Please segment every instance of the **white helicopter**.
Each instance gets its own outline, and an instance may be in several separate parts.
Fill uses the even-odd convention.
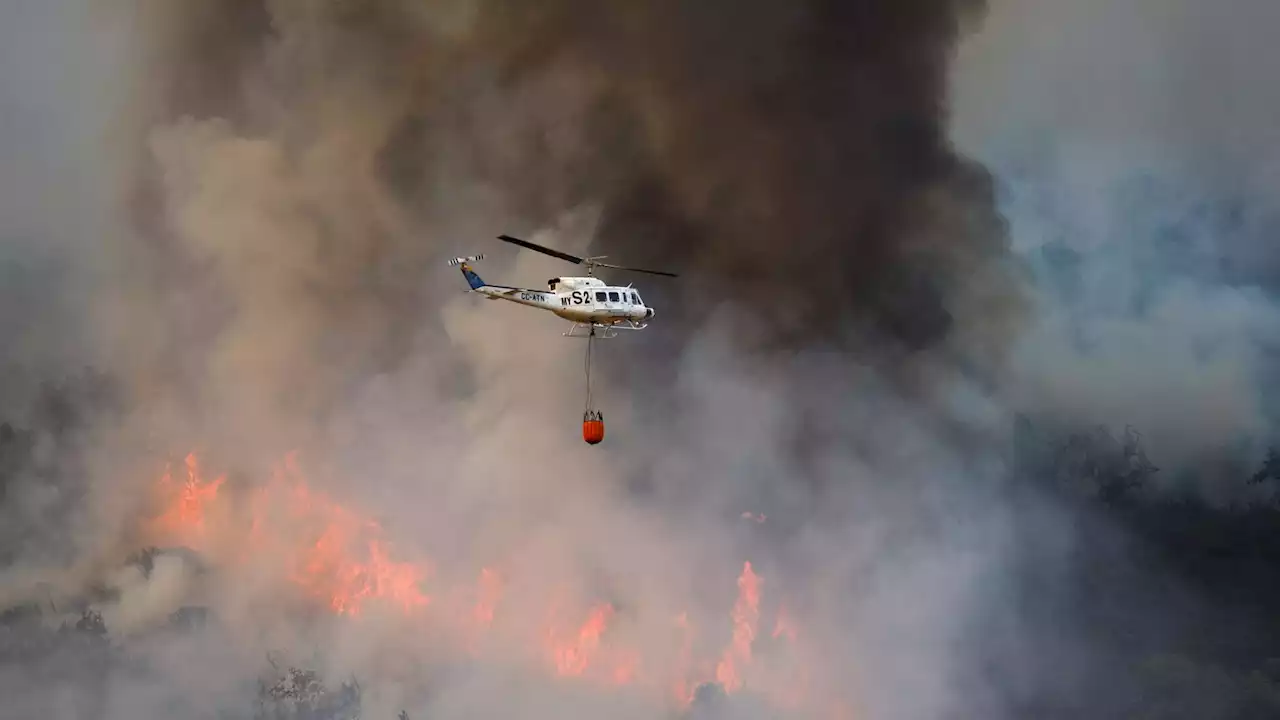
[[[469,291],[485,295],[488,300],[507,300],[515,303],[546,310],[575,324],[564,333],[564,337],[616,337],[616,329],[643,330],[655,314],[654,309],[645,305],[636,289],[629,284],[625,287],[607,285],[593,274],[595,266],[678,278],[674,273],[613,265],[599,261],[603,256],[581,258],[507,235],[499,235],[500,240],[576,264],[584,265],[588,271],[586,277],[559,277],[548,280],[549,291],[542,291],[487,283],[472,269],[471,263],[484,259],[484,254],[454,258],[448,261],[449,266],[459,266],[470,287]],[[574,334],[580,330],[586,330],[587,334]]]

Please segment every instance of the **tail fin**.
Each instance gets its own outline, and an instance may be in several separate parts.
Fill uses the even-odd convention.
[[[447,262],[451,266],[459,266],[463,275],[467,280],[471,288],[475,290],[485,286],[486,284],[471,268],[469,263],[481,260],[485,257],[483,254],[473,256],[453,258]]]

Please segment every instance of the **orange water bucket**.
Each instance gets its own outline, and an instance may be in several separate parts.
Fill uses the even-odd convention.
[[[604,426],[602,414],[595,412],[589,412],[584,415],[583,428],[583,438],[586,443],[593,445],[600,443],[604,437]]]

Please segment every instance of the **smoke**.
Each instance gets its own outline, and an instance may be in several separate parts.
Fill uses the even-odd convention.
[[[1277,203],[1274,189],[1276,96],[1263,72],[1275,60],[1269,30],[1277,18],[1272,4],[1245,2],[1211,10],[1192,3],[1032,2],[992,2],[984,26],[962,44],[951,72],[954,107],[950,130],[958,148],[983,162],[998,179],[998,207],[1007,222],[1013,253],[1026,268],[1030,293],[1024,330],[1011,345],[998,405],[1031,415],[1038,427],[1135,426],[1159,473],[1147,480],[1148,498],[1190,493],[1222,505],[1254,499],[1242,481],[1275,437],[1274,352],[1278,324],[1272,231]],[[1022,505],[1016,524],[1017,547],[986,607],[1010,609],[1010,622],[982,625],[989,638],[977,646],[1009,659],[998,685],[1008,701],[1036,717],[1047,707],[1090,715],[1119,711],[1135,688],[1129,659],[1151,652],[1197,655],[1196,637],[1255,636],[1260,618],[1230,609],[1213,587],[1188,588],[1155,550],[1099,518],[1064,515],[1060,508]],[[1196,695],[1207,704],[1235,702],[1229,690],[1205,686]],[[1123,628],[1123,641],[1098,632],[1098,627]],[[1101,580],[1113,572],[1129,578],[1124,583]]]
[[[34,283],[33,297],[60,298],[74,324],[14,315],[34,359],[4,356],[57,376],[59,364],[102,366],[122,386],[126,410],[69,448],[83,493],[58,520],[61,565],[25,548],[3,596],[39,597],[35,576],[69,596],[106,582],[103,623],[146,672],[109,674],[115,717],[157,717],[175,706],[211,712],[252,682],[269,650],[335,678],[357,675],[368,692],[365,716],[545,715],[661,713],[658,699],[549,681],[521,633],[562,601],[570,627],[601,599],[620,607],[609,641],[669,660],[680,648],[670,620],[685,611],[708,630],[711,653],[730,640],[735,580],[748,560],[764,580],[759,639],[781,603],[797,616],[818,711],[847,706],[859,717],[927,718],[1002,714],[1008,694],[1041,688],[1041,665],[1000,681],[983,675],[994,654],[972,631],[1013,604],[1016,563],[1042,559],[1047,577],[1064,564],[1074,536],[1052,509],[1043,511],[1050,538],[1031,548],[1000,483],[1010,414],[1024,409],[1068,423],[1136,422],[1161,461],[1186,462],[1271,429],[1259,374],[1275,323],[1259,236],[1266,215],[1260,133],[1218,154],[1212,122],[1168,110],[1158,84],[1108,71],[1089,103],[1007,73],[1053,59],[1068,87],[1108,53],[1025,40],[1106,11],[997,4],[986,21],[980,2],[595,3],[195,0],[21,7],[49,39],[5,51],[78,57],[72,87],[43,76],[47,63],[5,64],[6,75],[57,100],[31,117],[76,118],[75,129],[7,132],[0,148],[37,158],[5,168],[4,186],[58,188],[56,208],[24,199],[10,216],[58,241],[77,292]],[[501,567],[508,599],[481,661],[461,660],[446,628],[416,626],[392,611],[371,611],[357,624],[297,601],[288,542],[240,557],[251,500],[294,449],[314,490],[377,521],[399,560],[431,559],[431,589],[468,586],[482,567]],[[499,233],[683,275],[639,286],[659,313],[652,329],[601,347],[608,444],[588,449],[575,437],[584,348],[560,337],[562,321],[468,295],[446,258],[485,251],[481,275],[530,286],[573,268],[489,243]],[[198,450],[227,505],[193,541],[218,569],[197,583],[175,561],[114,577],[113,564],[144,540],[162,455]],[[1216,215],[1184,212],[1186,193],[1220,203],[1223,178],[1238,180],[1250,214],[1220,250]],[[1142,43],[1177,37],[1175,13],[1153,30],[1108,23],[1096,43],[1142,70]],[[1111,197],[1132,172],[1189,145],[1168,192]],[[182,639],[149,634],[176,606],[208,603],[219,623]],[[307,525],[279,508],[265,526],[276,539],[306,539]],[[1036,255],[1052,236],[1078,264],[1073,276]],[[64,152],[82,166],[70,188],[46,173]],[[948,68],[962,30],[982,22],[985,29]],[[1036,654],[1028,641],[1012,642],[1001,668]],[[30,706],[53,707],[58,699],[13,683]],[[951,138],[999,171],[998,180],[951,148]],[[782,673],[754,681],[762,694],[793,683]]]
[[[93,361],[93,346],[87,339],[90,327],[81,310],[92,295],[93,269],[102,245],[80,241],[101,233],[109,224],[111,192],[97,160],[110,152],[100,144],[114,111],[109,97],[90,101],[108,71],[117,50],[106,37],[95,36],[78,43],[82,28],[74,2],[37,3],[24,1],[8,5],[0,60],[0,93],[5,99],[0,118],[0,168],[0,217],[0,271],[5,295],[0,310],[0,330],[6,339],[0,374],[0,398],[8,408],[21,408],[33,402],[41,381],[74,372]]]
[[[1261,74],[1275,53],[1265,29],[1277,19],[1275,6],[1260,2],[1238,3],[1228,12],[1211,11],[1191,3],[1031,3],[997,3],[985,28],[964,46],[953,73],[957,106],[953,127],[959,145],[989,164],[1001,179],[1001,209],[1009,219],[1013,245],[1035,275],[1035,320],[1014,351],[1013,405],[1071,424],[1137,425],[1161,472],[1160,485],[1178,484],[1180,471],[1223,455],[1256,461],[1275,435],[1275,405],[1270,368],[1280,323],[1271,240],[1277,209],[1275,131],[1280,99]],[[1234,491],[1214,481],[1196,490],[1215,499],[1229,499]]]

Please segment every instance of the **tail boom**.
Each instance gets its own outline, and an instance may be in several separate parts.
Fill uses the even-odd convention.
[[[532,307],[553,311],[562,307],[558,297],[555,293],[523,288],[490,284],[484,281],[472,268],[470,263],[483,259],[484,254],[474,256],[453,258],[448,261],[448,265],[459,267],[471,290],[486,296],[489,300],[505,300]]]

